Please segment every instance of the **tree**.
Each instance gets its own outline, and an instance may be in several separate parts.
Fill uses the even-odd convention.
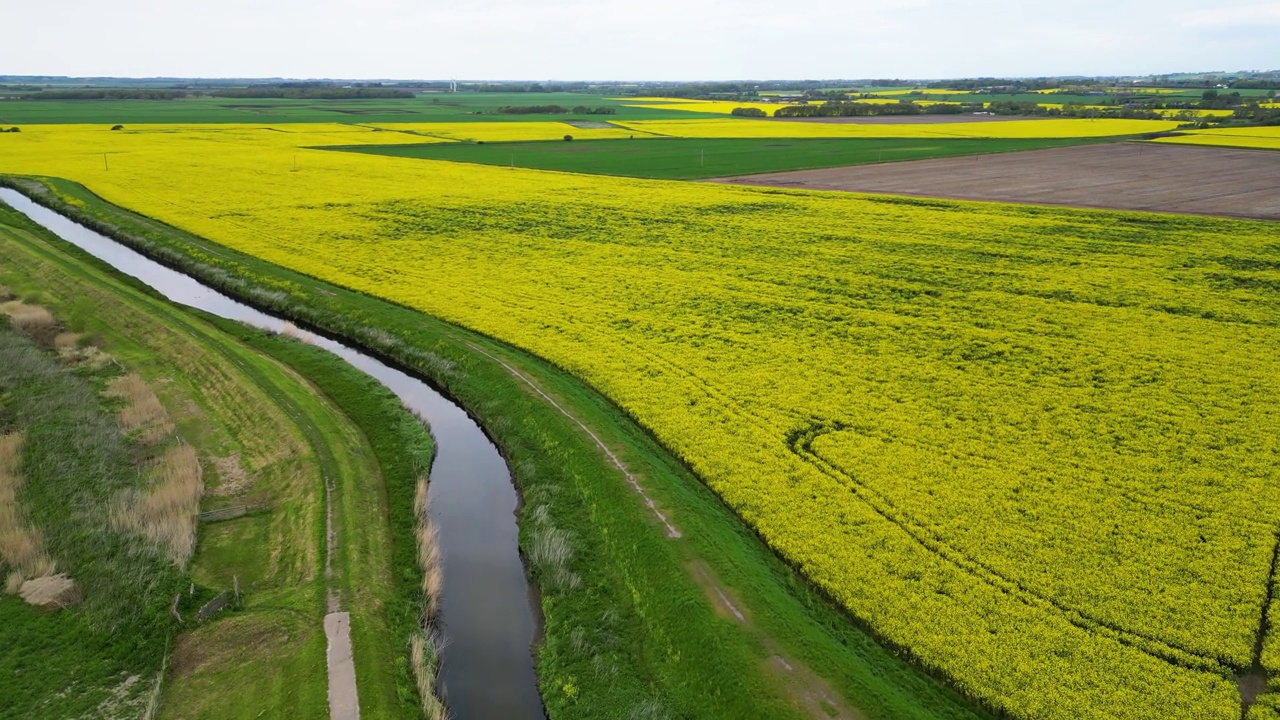
[[[570,134],[566,134],[565,136],[564,134],[563,140],[567,142],[572,141],[573,141],[574,137]]]
[[[739,107],[732,110],[730,114],[733,116],[763,118],[768,116],[763,109],[748,107]]]

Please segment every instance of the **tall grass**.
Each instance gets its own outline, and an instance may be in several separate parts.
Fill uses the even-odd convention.
[[[421,476],[416,484],[414,509],[417,519],[416,534],[419,566],[422,576],[421,582],[422,602],[421,623],[424,628],[432,628],[438,619],[440,596],[443,584],[443,577],[437,531],[429,517],[427,494],[428,481],[426,476]]]
[[[444,643],[441,634],[435,630],[423,630],[410,637],[410,657],[421,703],[422,713],[425,720],[445,720],[450,717],[447,709],[436,693],[436,687],[440,657]]]
[[[143,692],[142,685],[122,687],[120,677],[149,677],[157,671],[175,624],[168,611],[170,599],[188,584],[160,545],[140,533],[117,528],[112,520],[118,497],[139,487],[143,478],[134,464],[135,454],[98,390],[115,368],[71,366],[0,320],[0,427],[7,433],[0,442],[0,505],[7,557],[0,561],[10,571],[14,552],[23,554],[25,570],[9,572],[5,588],[47,608],[67,608],[55,613],[39,612],[21,603],[0,603],[0,716],[34,718],[110,716],[102,710],[103,691],[118,687],[129,697],[111,701],[122,708]],[[15,517],[27,528],[39,530],[39,553],[31,543],[15,543]]]
[[[165,549],[133,532],[125,531],[111,522],[119,496],[139,489],[142,478],[134,464],[133,451],[90,380],[59,362],[53,355],[6,328],[0,330],[0,395],[6,399],[0,410],[0,424],[23,429],[21,456],[22,485],[17,484],[13,457],[19,454],[15,439],[7,439],[6,506],[20,509],[25,528],[38,529],[43,552],[39,554],[9,532],[8,548],[28,558],[45,557],[44,562],[26,561],[25,577],[53,574],[51,558],[80,585],[85,600],[81,610],[92,625],[105,631],[157,620],[166,625],[168,596],[179,579]],[[181,454],[158,465],[156,488],[174,484],[172,474],[180,475]],[[173,504],[173,490],[142,505],[148,512]],[[4,525],[15,527],[11,519]]]
[[[56,337],[61,331],[61,327],[50,311],[42,306],[26,304],[20,301],[15,300],[0,304],[0,312],[7,316],[11,325],[20,333],[45,347],[52,347]]]
[[[122,430],[128,435],[135,437],[137,441],[147,445],[155,444],[174,434],[176,429],[162,403],[143,379],[135,374],[128,374],[113,379],[108,383],[106,395],[125,401],[125,407],[118,412],[117,420]]]
[[[152,484],[147,490],[127,489],[118,498],[112,516],[113,526],[145,536],[163,548],[176,568],[184,568],[194,551],[200,502],[203,492],[202,471],[195,448],[189,445],[180,445],[171,448],[161,456],[147,475]]]
[[[443,720],[449,717],[447,709],[436,692],[440,655],[445,643],[442,629],[438,625],[440,596],[443,584],[443,576],[437,531],[430,518],[428,500],[428,477],[424,474],[419,476],[415,487],[414,510],[416,521],[417,558],[421,576],[421,603],[420,628],[410,638],[410,657],[415,681],[418,688],[423,715],[426,720]]]
[[[10,594],[17,594],[25,581],[53,574],[56,568],[53,561],[45,554],[39,532],[25,522],[17,502],[17,494],[22,481],[20,473],[21,455],[24,435],[20,432],[0,436],[0,564],[8,571],[5,582],[5,591]]]

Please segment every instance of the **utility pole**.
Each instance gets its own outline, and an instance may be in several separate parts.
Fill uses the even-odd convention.
[[[104,151],[103,155],[104,165],[104,171],[108,171],[109,169],[107,155]]]

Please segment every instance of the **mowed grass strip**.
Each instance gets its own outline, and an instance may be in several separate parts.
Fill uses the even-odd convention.
[[[498,143],[443,143],[384,146],[336,147],[330,149],[391,156],[508,166],[557,171],[663,179],[696,179],[907,160],[959,156],[1078,145],[1098,141],[1094,139],[1068,138],[968,139],[880,138],[835,139],[831,138],[729,138],[640,138],[613,140]]]

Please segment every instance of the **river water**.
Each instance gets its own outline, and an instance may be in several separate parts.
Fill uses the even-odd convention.
[[[430,472],[429,512],[438,532],[444,573],[440,615],[447,642],[442,658],[440,689],[455,720],[544,720],[545,715],[536,684],[531,648],[537,629],[535,610],[517,547],[516,512],[519,498],[503,458],[478,425],[462,410],[420,380],[333,339],[306,332],[308,342],[333,353],[383,384],[398,396],[406,406],[428,421],[438,451]],[[121,244],[37,204],[15,190],[0,187],[0,200],[70,243],[149,286],[171,301],[279,334],[292,325],[239,302],[182,273],[162,265]]]

